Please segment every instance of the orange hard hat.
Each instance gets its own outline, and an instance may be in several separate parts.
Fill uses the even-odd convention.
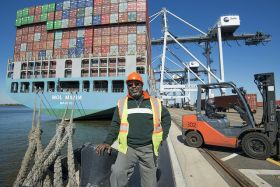
[[[136,72],[133,72],[129,74],[127,79],[126,82],[127,83],[129,81],[134,81],[132,80],[139,81],[143,84],[144,84],[143,81],[142,77],[141,76],[141,75]]]

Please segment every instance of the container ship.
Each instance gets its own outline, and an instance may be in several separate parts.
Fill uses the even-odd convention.
[[[153,72],[151,68],[151,52],[149,22],[146,0],[70,0],[25,8],[17,11],[16,26],[16,34],[13,59],[8,60],[6,88],[11,98],[28,107],[33,108],[35,97],[40,98],[43,112],[60,119],[67,107],[75,109],[74,115],[75,119],[87,119],[111,116],[119,98],[124,96],[127,92],[125,81],[128,74],[135,71],[142,75],[144,82],[144,89],[152,94],[155,87]]]

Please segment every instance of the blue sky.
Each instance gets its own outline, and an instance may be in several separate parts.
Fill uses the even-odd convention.
[[[151,15],[159,11],[163,6],[169,10],[205,32],[216,23],[217,19],[223,15],[239,15],[241,20],[241,26],[238,28],[237,33],[254,33],[258,30],[272,35],[272,41],[265,45],[253,46],[245,46],[243,42],[236,42],[224,43],[224,53],[225,79],[228,81],[234,81],[239,86],[243,86],[247,89],[248,93],[258,93],[253,81],[253,76],[255,73],[268,72],[275,72],[277,99],[280,99],[280,58],[279,54],[280,32],[279,22],[280,14],[279,10],[280,2],[276,0],[267,1],[255,0],[237,0],[233,1],[217,0],[210,1],[184,0],[149,0],[149,14]],[[16,14],[16,10],[35,5],[41,5],[47,3],[54,2],[54,0],[9,0],[2,4],[0,8],[1,25],[0,36],[0,103],[8,103],[12,102],[5,93],[5,87],[6,67],[7,59],[13,57],[13,48],[15,40],[15,33],[16,29],[14,25]],[[169,21],[171,25],[170,30],[174,35],[181,36],[192,36],[197,34],[194,33],[187,27],[171,18]],[[158,20],[153,23],[151,28],[152,32],[152,37],[157,38],[162,36],[161,29],[161,22]],[[214,63],[213,67],[216,68],[218,60],[217,49],[217,44],[214,43],[212,57]],[[174,50],[181,57],[186,60],[190,59],[175,46],[169,47]],[[186,44],[187,47],[194,50],[193,53],[199,56],[201,52],[198,45],[193,46]],[[160,46],[153,48],[153,57],[157,56],[161,51]]]

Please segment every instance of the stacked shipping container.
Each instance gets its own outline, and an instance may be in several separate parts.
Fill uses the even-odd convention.
[[[146,0],[72,0],[28,8],[17,11],[17,18],[16,22],[17,30],[14,58],[15,61],[48,58],[88,57],[91,53],[95,56],[120,55],[146,54],[147,46],[147,15]]]

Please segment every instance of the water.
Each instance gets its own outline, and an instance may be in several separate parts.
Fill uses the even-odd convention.
[[[33,111],[25,107],[17,106],[10,107],[6,107],[0,106],[0,186],[11,186],[16,177],[18,171],[20,167],[21,161],[24,155],[28,145],[28,134],[31,128],[32,118]],[[101,143],[104,139],[109,130],[110,121],[89,121],[87,122],[75,122],[76,126],[75,133],[73,137],[74,148],[76,148],[87,142],[97,143]],[[42,142],[44,146],[46,146],[55,133],[56,125],[59,122],[47,116],[42,115],[41,120],[41,126],[43,131],[42,138]]]

